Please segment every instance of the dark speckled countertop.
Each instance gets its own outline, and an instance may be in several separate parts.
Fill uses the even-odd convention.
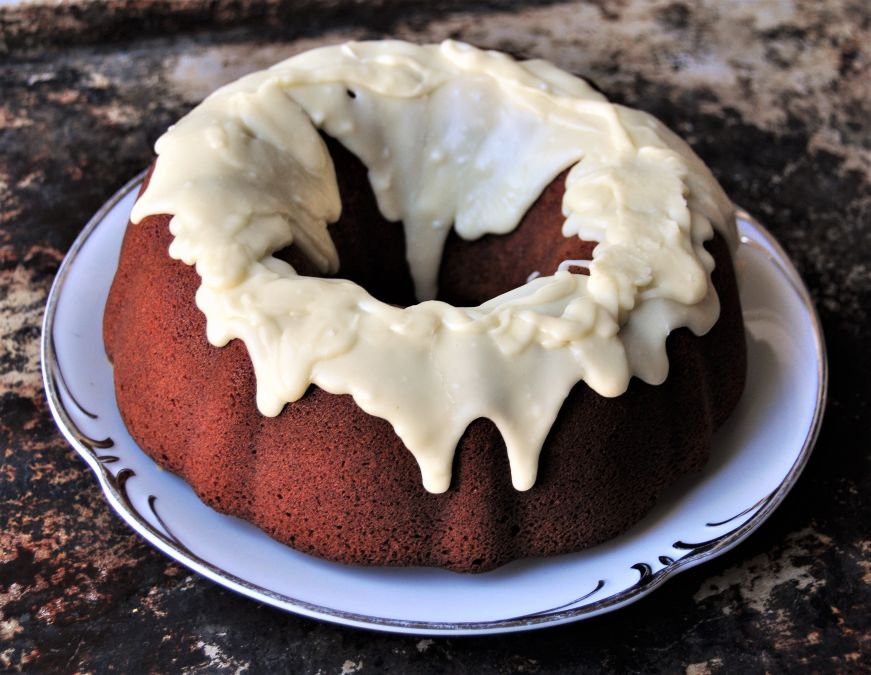
[[[865,0],[755,2],[601,1],[593,3],[389,0],[272,1],[190,0],[184,3],[99,1],[0,9],[0,556],[0,669],[47,672],[290,672],[336,674],[392,672],[562,672],[595,669],[699,673],[729,672],[857,671],[871,669],[871,444],[871,325],[871,9]],[[739,547],[711,562],[681,574],[645,600],[612,614],[564,627],[508,637],[441,639],[389,636],[311,621],[261,606],[199,578],[147,545],[112,512],[88,469],[62,438],[49,414],[40,379],[38,345],[45,296],[64,253],[92,213],[150,160],[152,144],[162,130],[218,84],[322,42],[388,35],[426,42],[451,36],[483,46],[551,59],[564,68],[590,77],[615,99],[653,112],[691,142],[735,200],[761,217],[783,244],[811,289],[824,323],[831,365],[830,402],[818,447],[797,486],[772,518]]]

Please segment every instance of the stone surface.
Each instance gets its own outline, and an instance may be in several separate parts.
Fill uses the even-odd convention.
[[[100,12],[79,4],[56,13],[26,8],[0,11],[0,266],[0,669],[58,672],[155,671],[362,673],[373,672],[542,672],[590,669],[703,672],[864,670],[871,659],[871,533],[869,422],[871,367],[867,332],[871,295],[871,12],[865,2],[599,2],[586,4],[482,2],[459,9],[462,3],[386,2],[189,2],[179,11],[162,2],[140,0],[126,13],[120,2],[99,2]],[[191,574],[148,546],[111,511],[89,470],[61,437],[48,412],[39,374],[38,339],[45,296],[64,252],[92,213],[151,158],[151,145],[165,127],[218,84],[322,42],[386,35],[429,42],[451,36],[485,46],[546,58],[592,79],[615,99],[652,111],[690,141],[736,201],[760,216],[788,250],[814,295],[825,328],[831,364],[830,402],[820,440],[803,477],[778,511],[747,542],[712,562],[679,575],[645,600],[602,618],[524,635],[467,639],[427,639],[381,635],[308,620],[263,607]]]

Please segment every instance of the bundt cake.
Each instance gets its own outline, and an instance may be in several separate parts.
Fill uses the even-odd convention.
[[[104,316],[105,349],[113,363],[118,407],[133,438],[157,463],[185,479],[207,505],[251,522],[279,541],[329,560],[366,565],[440,566],[458,571],[485,571],[512,560],[582,550],[619,534],[642,518],[665,488],[706,463],[713,433],[732,411],[743,389],[746,366],[744,330],[731,257],[737,239],[732,206],[707,169],[682,141],[647,114],[612,104],[584,82],[542,61],[520,61],[451,41],[425,46],[385,41],[346,44],[307,52],[216,91],[157,141],[157,156],[132,213]]]

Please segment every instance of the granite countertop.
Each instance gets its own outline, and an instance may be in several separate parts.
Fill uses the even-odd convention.
[[[170,2],[96,0],[48,8],[36,5],[0,9],[0,519],[0,668],[47,672],[159,671],[356,673],[381,672],[544,672],[592,669],[704,672],[864,670],[871,664],[871,455],[869,451],[871,263],[871,10],[862,0],[706,3],[603,0],[593,3],[389,0],[280,1],[191,0],[175,10]],[[546,58],[592,79],[615,99],[653,112],[691,142],[736,202],[756,213],[780,240],[809,285],[824,324],[831,366],[829,406],[817,448],[796,487],[771,519],[737,549],[676,577],[650,596],[613,614],[559,628],[502,637],[423,639],[354,630],[286,614],[236,595],[189,572],[149,546],[112,512],[90,471],[60,435],[48,410],[39,372],[40,323],[48,290],[64,253],[92,213],[151,160],[153,142],[163,129],[219,84],[316,44],[383,35],[428,42],[451,36],[483,46]]]

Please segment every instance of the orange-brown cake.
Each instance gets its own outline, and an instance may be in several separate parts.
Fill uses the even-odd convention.
[[[184,478],[209,506],[250,521],[284,544],[331,560],[368,565],[427,565],[482,572],[512,560],[581,550],[623,532],[647,512],[664,489],[706,462],[713,433],[734,408],[743,388],[746,366],[743,326],[731,258],[735,229],[731,206],[707,170],[683,143],[649,115],[612,105],[582,81],[540,61],[521,62],[452,42],[422,47],[393,41],[315,49],[218,91],[165,135],[126,234],[104,321],[105,344],[114,365],[118,404],[131,435],[155,461]]]

